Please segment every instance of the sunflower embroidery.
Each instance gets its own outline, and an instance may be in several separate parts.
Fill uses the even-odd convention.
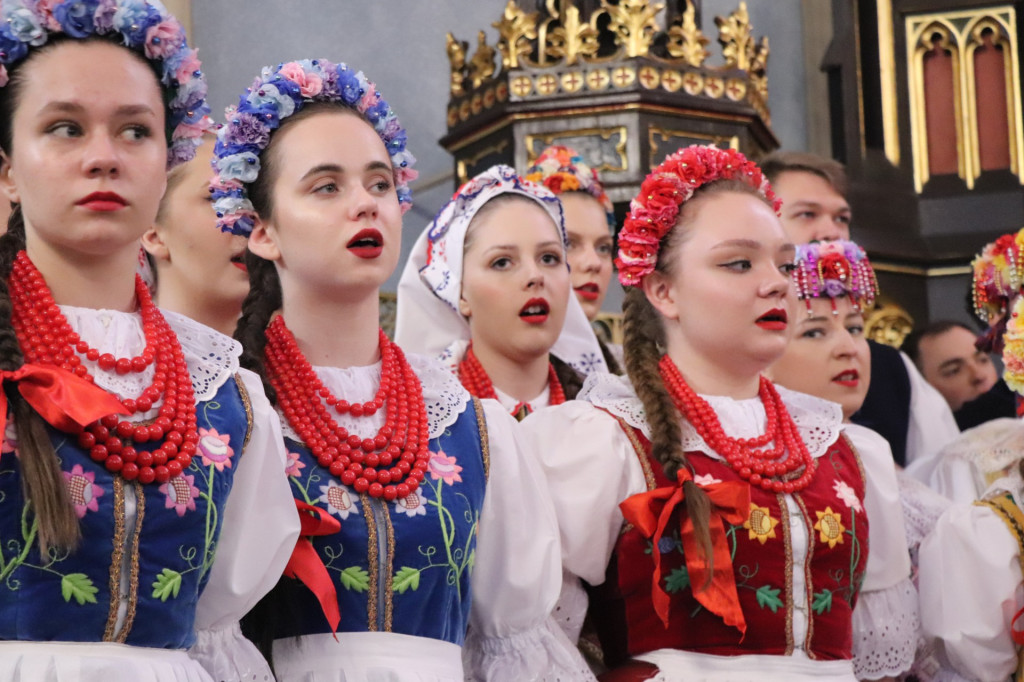
[[[744,521],[743,528],[749,529],[749,540],[758,540],[763,546],[769,538],[777,538],[775,528],[778,524],[779,520],[771,516],[768,508],[758,506],[751,502],[748,518]]]
[[[820,511],[815,512],[819,521],[812,527],[820,533],[819,538],[822,543],[827,543],[831,549],[837,544],[843,543],[843,534],[846,530],[845,526],[842,524],[840,515],[832,511],[829,505],[824,512]]]

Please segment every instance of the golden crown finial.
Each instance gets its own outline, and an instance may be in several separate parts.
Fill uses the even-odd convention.
[[[751,32],[751,27],[746,2],[741,1],[737,10],[727,17],[716,17],[715,22],[719,29],[719,42],[723,47],[723,53],[726,67],[747,71],[755,57],[755,44]]]
[[[611,19],[608,29],[615,33],[616,43],[624,47],[626,57],[646,56],[659,26],[655,18],[666,6],[662,3],[650,5],[647,0],[622,0],[617,4],[613,5],[606,0],[602,0],[602,9],[608,13]]]
[[[575,64],[580,57],[594,57],[599,49],[598,32],[595,19],[600,15],[596,12],[589,23],[581,20],[579,10],[571,0],[566,0],[566,5],[560,12],[552,0],[548,0],[548,9],[552,17],[550,22],[559,21],[560,25],[549,30],[547,49],[540,52],[554,58],[563,58],[567,65]]]
[[[695,21],[695,8],[691,0],[687,0],[686,9],[681,16],[679,23],[675,23],[669,27],[668,34],[669,39],[666,48],[671,57],[684,60],[689,66],[700,67],[709,55],[709,51],[704,47],[710,42],[698,28]]]
[[[508,0],[501,19],[491,25],[499,31],[498,48],[502,54],[504,69],[514,69],[519,67],[519,58],[530,53],[532,46],[530,41],[537,37],[537,12],[528,14],[516,5],[515,0]]]
[[[478,34],[478,45],[476,51],[470,61],[469,70],[469,77],[474,88],[479,88],[483,82],[491,78],[495,71],[495,49],[487,45],[486,34],[482,29]]]
[[[466,52],[468,45],[466,41],[457,41],[452,33],[448,32],[446,36],[446,52],[449,59],[450,67],[450,93],[454,96],[465,94],[464,83],[466,68]]]

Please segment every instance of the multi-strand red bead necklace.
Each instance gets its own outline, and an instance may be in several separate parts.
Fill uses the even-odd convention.
[[[463,360],[459,363],[458,370],[459,380],[471,395],[478,398],[484,398],[497,399],[497,395],[492,381],[473,351],[472,343],[470,343]],[[566,399],[564,391],[553,365],[549,363],[548,379],[549,393],[549,405],[558,405],[564,403]],[[520,403],[512,412],[514,416],[518,415],[524,403]]]
[[[663,381],[676,407],[708,445],[723,457],[741,478],[770,492],[791,493],[806,488],[814,474],[814,462],[781,398],[771,382],[764,377],[760,378],[759,395],[766,413],[767,423],[765,433],[755,438],[733,438],[726,435],[712,406],[698,395],[687,383],[673,361],[666,355],[661,358],[659,368]],[[800,473],[789,481],[786,476],[801,469]]]
[[[155,363],[153,381],[138,398],[120,400],[132,414],[147,412],[162,401],[157,417],[149,423],[134,423],[109,415],[87,426],[78,436],[79,445],[89,451],[90,457],[127,480],[164,483],[187,469],[197,449],[196,405],[189,370],[177,337],[153,302],[149,290],[137,275],[135,289],[147,345],[141,355],[130,358],[116,358],[93,349],[75,333],[53,298],[45,281],[25,252],[17,253],[8,283],[12,305],[12,324],[27,362],[58,366],[90,381],[95,381],[79,355],[96,362],[102,371],[115,371],[119,374],[140,373]],[[136,449],[135,444],[162,441],[159,446],[150,451]]]
[[[268,327],[265,355],[267,375],[277,394],[278,403],[288,422],[323,467],[358,492],[389,501],[407,496],[418,487],[427,470],[430,457],[427,416],[421,384],[399,347],[380,330],[381,384],[373,400],[362,403],[351,403],[336,398],[322,383],[298,346],[282,317],[278,315]],[[357,417],[371,416],[382,408],[386,409],[385,423],[373,438],[362,438],[342,427],[331,417],[328,408]]]

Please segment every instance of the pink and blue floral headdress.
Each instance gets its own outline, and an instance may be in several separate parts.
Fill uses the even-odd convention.
[[[193,158],[204,132],[213,126],[205,99],[207,87],[195,49],[189,48],[183,26],[156,0],[3,0],[0,30],[0,87],[6,86],[9,80],[8,69],[24,60],[32,49],[46,44],[51,37],[63,35],[73,39],[84,39],[94,36],[107,36],[142,56],[157,67],[166,103],[166,130],[168,146],[168,169]],[[114,78],[117,74],[105,74],[97,77]]]
[[[353,70],[343,63],[336,64],[322,59],[307,59],[264,68],[251,87],[241,96],[237,107],[229,107],[226,112],[226,123],[219,131],[212,164],[217,176],[210,185],[219,228],[223,231],[246,236],[253,230],[256,215],[245,188],[257,179],[261,168],[259,156],[268,147],[273,132],[281,126],[282,120],[296,113],[309,103],[320,102],[339,103],[356,111],[372,125],[387,149],[393,168],[399,202],[403,213],[412,207],[412,198],[408,183],[418,176],[412,168],[416,159],[406,148],[407,136],[393,110],[362,72]]]
[[[792,278],[798,299],[804,301],[809,315],[811,314],[811,300],[821,298],[831,299],[835,315],[835,302],[836,298],[847,297],[858,309],[865,310],[872,308],[879,292],[876,276],[865,252],[860,246],[850,241],[838,240],[827,242],[814,242],[797,246]]]
[[[614,210],[595,169],[588,165],[580,154],[572,148],[561,145],[553,145],[546,148],[524,174],[525,180],[543,185],[557,195],[567,192],[583,192],[595,198],[604,210],[609,227],[613,231],[615,227]]]

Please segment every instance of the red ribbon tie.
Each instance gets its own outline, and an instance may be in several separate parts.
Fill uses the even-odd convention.
[[[284,572],[284,576],[298,579],[312,591],[317,598],[335,636],[341,619],[336,588],[325,566],[313,546],[310,537],[331,535],[340,531],[341,525],[339,521],[320,508],[295,499],[294,501],[299,514],[301,526],[300,535]]]
[[[105,416],[113,414],[130,414],[116,397],[105,390],[67,370],[54,366],[26,363],[16,370],[0,372],[0,384],[14,381],[20,394],[45,421],[60,431],[67,433],[77,433],[89,424]],[[7,421],[8,403],[6,392],[0,389],[0,434],[4,433]]]

